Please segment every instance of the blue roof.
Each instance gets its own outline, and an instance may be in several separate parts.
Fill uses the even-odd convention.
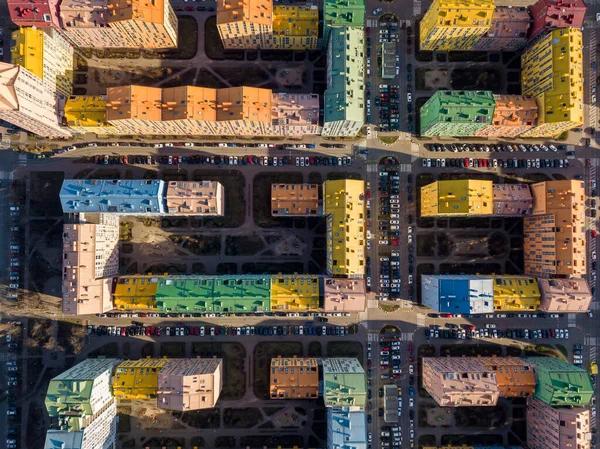
[[[117,179],[107,180],[101,180],[89,179],[85,180],[73,179],[64,179],[60,194],[60,199],[64,213],[92,212],[110,212],[124,214],[166,214],[165,198],[165,183],[161,180],[121,180]]]
[[[366,411],[347,411],[337,408],[327,408],[328,424],[328,448],[343,449],[367,449],[366,415]]]
[[[448,275],[424,275],[422,278],[422,303],[426,306],[443,313],[465,314],[488,313],[493,313],[493,279],[480,276]]]

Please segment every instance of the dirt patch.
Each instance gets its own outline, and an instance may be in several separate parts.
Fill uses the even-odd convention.
[[[361,343],[357,342],[343,341],[345,342],[332,342],[327,342],[327,357],[349,357],[356,358],[360,361],[362,361],[363,355],[363,347]]]
[[[237,237],[227,236],[225,243],[225,254],[229,256],[242,256],[253,255],[262,250],[265,246],[261,237],[257,236],[241,236]]]
[[[263,419],[262,414],[259,408],[245,408],[241,409],[233,408],[226,408],[223,412],[223,422],[225,428],[233,428],[244,429],[253,427],[261,423]]]
[[[220,427],[220,409],[213,409],[197,410],[184,412],[181,417],[182,422],[192,427],[200,429],[216,429]]]

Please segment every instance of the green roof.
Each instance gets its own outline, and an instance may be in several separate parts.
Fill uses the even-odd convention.
[[[107,372],[112,373],[113,367],[119,363],[120,359],[87,359],[78,364],[51,380],[48,387],[45,403],[50,418],[59,418],[59,424],[62,430],[75,431],[81,429],[84,418],[99,412],[96,408],[104,406],[91,401],[92,393],[97,381],[98,377]],[[103,388],[107,389],[111,386],[107,383]]]
[[[360,363],[357,359],[347,358],[328,358],[322,360],[323,368],[324,396],[325,405],[328,407],[350,407],[365,408],[367,400],[366,391],[366,379],[365,372]]]
[[[365,21],[365,0],[325,0],[323,8],[323,14],[325,26],[337,27],[348,26],[363,28]]]
[[[228,276],[169,276],[159,279],[156,295],[156,302],[159,312],[194,312],[217,313],[235,313],[270,312],[270,276],[251,275],[241,276]]]
[[[420,111],[421,125],[421,136],[469,136],[492,123],[496,103],[491,91],[437,91],[423,106]]]
[[[362,29],[346,28],[334,28],[331,33],[328,63],[328,71],[329,81],[324,100],[324,123],[348,120],[363,123],[365,118],[364,65],[364,33]]]
[[[533,363],[537,382],[536,389],[534,395],[536,398],[551,406],[585,406],[589,404],[594,394],[593,384],[587,371],[556,358],[550,357],[528,357],[527,361]]]

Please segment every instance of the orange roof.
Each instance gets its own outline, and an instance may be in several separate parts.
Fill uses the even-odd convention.
[[[493,116],[493,125],[500,126],[513,126],[517,127],[524,126],[533,126],[536,122],[538,114],[538,107],[535,98],[529,96],[519,95],[494,95],[496,105]]]
[[[272,0],[217,0],[217,24],[224,24],[234,22],[239,22],[243,21],[262,25],[271,26],[272,22]]]
[[[169,120],[193,120],[216,121],[217,115],[216,107],[217,103],[217,90],[215,89],[191,86],[177,86],[179,87],[166,88],[162,90],[162,119],[166,121]]]
[[[164,18],[165,0],[108,0],[109,22],[114,22],[126,20],[136,20],[144,22],[149,22],[157,24],[164,24]]]
[[[158,88],[133,85],[128,86],[112,87],[107,89],[107,121],[132,119],[158,121],[161,121],[161,101],[162,89]]]
[[[271,115],[272,93],[271,89],[266,89],[240,86],[238,87],[219,89],[217,95],[218,108],[217,113],[217,121],[223,121],[246,120],[257,122],[271,123]]]

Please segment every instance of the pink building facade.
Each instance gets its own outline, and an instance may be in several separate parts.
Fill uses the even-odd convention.
[[[589,308],[592,298],[590,287],[585,279],[569,279],[563,278],[549,279],[539,278],[538,280],[541,296],[541,302],[539,310],[552,313],[585,313]]]
[[[591,445],[590,420],[590,411],[581,407],[569,408],[554,408],[538,399],[532,397],[527,400],[527,445],[529,449],[589,449]]]
[[[337,278],[324,278],[324,301],[323,310],[326,312],[364,312],[366,305],[366,290],[364,280],[347,279]]]
[[[158,376],[158,407],[166,409],[184,411],[214,408],[221,392],[223,381],[223,360],[215,358],[207,359],[195,358],[197,359],[177,359],[169,360]]]
[[[501,216],[521,216],[532,214],[533,200],[531,192],[527,184],[493,184],[493,203],[494,215]]]
[[[583,27],[585,13],[587,7],[583,0],[538,0],[534,5],[530,7],[530,11],[533,21],[529,34],[529,38],[532,39],[553,29],[560,28],[579,28]]]

